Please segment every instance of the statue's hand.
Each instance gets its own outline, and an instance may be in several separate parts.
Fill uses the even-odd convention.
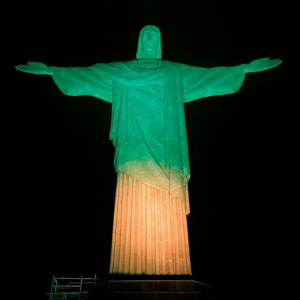
[[[268,58],[263,58],[252,61],[251,63],[246,65],[244,73],[253,72],[258,72],[263,71],[268,69],[273,68],[280,64],[281,64],[282,61],[279,59],[275,59],[271,60]]]
[[[51,68],[46,65],[42,63],[36,62],[28,62],[27,65],[20,65],[16,66],[16,69],[20,71],[34,74],[45,75],[52,75],[52,73]]]

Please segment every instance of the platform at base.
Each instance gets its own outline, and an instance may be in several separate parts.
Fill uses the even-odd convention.
[[[93,288],[88,299],[91,300],[109,300],[113,299],[120,300],[168,300],[172,299],[177,300],[211,300],[215,299],[211,294],[211,289],[208,285],[192,280],[113,280],[100,283]]]

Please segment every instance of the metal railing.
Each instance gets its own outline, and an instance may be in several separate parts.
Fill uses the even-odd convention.
[[[98,280],[95,273],[95,278],[83,278],[82,276],[79,278],[72,278],[58,277],[52,276],[52,282],[51,289],[50,293],[46,293],[46,295],[49,295],[49,300],[62,300],[73,299],[84,300],[88,295],[92,285],[96,285]]]

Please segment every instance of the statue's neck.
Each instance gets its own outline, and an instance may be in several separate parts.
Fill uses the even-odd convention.
[[[144,58],[146,59],[141,59],[137,60],[137,61],[139,68],[160,68],[161,66],[161,60],[157,59],[152,59]]]

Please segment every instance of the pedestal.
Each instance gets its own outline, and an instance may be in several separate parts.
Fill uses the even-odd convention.
[[[95,286],[90,295],[89,300],[106,300],[110,299],[123,300],[174,300],[210,300],[215,299],[211,294],[210,286],[204,284],[193,280],[112,280],[101,283]]]

